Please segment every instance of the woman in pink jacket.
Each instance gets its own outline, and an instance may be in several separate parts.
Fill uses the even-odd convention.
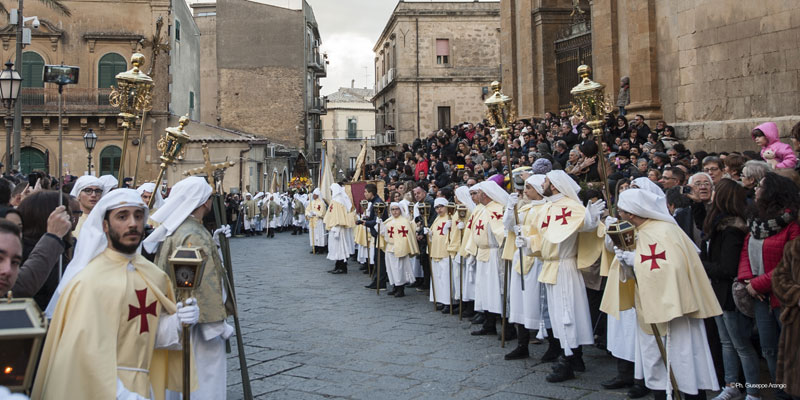
[[[776,168],[796,168],[797,160],[793,150],[790,145],[780,141],[777,125],[773,122],[767,122],[757,126],[751,133],[753,139],[761,148],[761,155],[765,160]],[[768,151],[774,154],[774,161],[770,162],[773,158],[768,154],[765,155]]]

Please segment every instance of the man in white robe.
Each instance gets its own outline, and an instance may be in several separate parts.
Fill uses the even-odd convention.
[[[225,399],[227,392],[227,368],[225,348],[225,342],[234,332],[233,328],[224,321],[233,312],[234,304],[226,284],[224,267],[212,235],[202,224],[203,219],[212,209],[212,190],[206,179],[199,177],[188,177],[174,185],[168,198],[162,208],[153,215],[152,219],[160,224],[143,242],[146,251],[152,252],[158,249],[154,262],[171,276],[173,272],[169,266],[169,258],[177,247],[189,245],[200,248],[207,257],[200,286],[193,290],[198,304],[204,310],[200,315],[199,322],[191,331],[191,340],[197,367],[198,387],[191,395],[192,399]],[[171,393],[170,399],[179,399],[179,393]]]

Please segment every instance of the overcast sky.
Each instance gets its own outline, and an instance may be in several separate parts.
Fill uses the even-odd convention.
[[[307,0],[313,9],[319,28],[322,42],[321,49],[327,53],[329,62],[327,77],[321,80],[322,94],[327,95],[336,91],[341,87],[350,87],[352,79],[355,79],[355,86],[373,88],[374,84],[374,70],[373,65],[374,55],[372,49],[399,0]]]

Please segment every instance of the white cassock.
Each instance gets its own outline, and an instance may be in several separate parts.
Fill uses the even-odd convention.
[[[432,280],[431,284],[435,285],[436,297],[436,302],[443,304],[450,304],[451,297],[450,262],[450,258],[443,258],[437,261],[432,259]],[[453,287],[453,298],[457,304],[458,284],[458,266],[454,261],[452,266],[453,272],[453,278],[452,283]],[[434,301],[433,291],[432,289],[428,300]]]
[[[315,225],[312,230],[309,226],[309,238],[311,246],[316,246],[323,247],[326,245],[326,241],[325,228],[321,218],[318,218]]]
[[[712,358],[709,348],[703,320],[685,317],[679,317],[672,320],[668,323],[667,333],[662,332],[662,341],[666,348],[670,368],[677,382],[681,392],[692,395],[697,394],[699,390],[720,390]],[[654,336],[646,334],[639,328],[637,332],[635,369],[635,378],[645,380],[645,385],[652,390],[668,390],[669,379]]]
[[[463,268],[464,273],[463,286],[463,301],[474,301],[475,299],[476,277],[477,261],[474,255],[470,255],[463,258],[464,264],[459,268]],[[459,263],[462,261],[460,256]]]
[[[619,312],[619,320],[610,315],[607,317],[607,349],[614,357],[631,362],[635,362],[636,344],[639,328],[638,329],[637,317],[635,308],[630,309]]]
[[[557,284],[546,284],[548,309],[554,337],[559,339],[562,348],[567,356],[572,356],[572,349],[582,345],[590,345],[594,343],[594,337],[585,285],[582,274],[577,270],[577,244],[578,232],[575,232],[558,245],[559,262],[557,276]]]
[[[389,282],[391,285],[396,286],[413,283],[415,279],[413,272],[411,260],[412,257],[408,256],[397,258],[394,253],[389,251],[384,253],[387,260],[385,260]]]
[[[347,229],[342,226],[335,226],[330,229],[329,234],[327,259],[334,261],[345,260],[349,257],[351,253],[347,243],[346,234]]]
[[[374,239],[368,231],[366,235],[370,235],[369,240],[369,247],[356,244],[357,250],[357,261],[360,263],[365,263],[369,261],[371,264],[375,264],[374,251]]]
[[[519,251],[515,251],[514,267],[510,276],[509,289],[509,322],[524,325],[526,329],[537,330],[541,333],[537,336],[546,337],[546,329],[551,328],[547,305],[546,290],[543,283],[538,282],[538,277],[542,268],[542,263],[540,259],[536,258],[530,271],[523,277],[525,290],[522,290],[521,281],[521,274],[516,271],[516,267],[519,263]]]
[[[492,243],[488,261],[483,261],[477,260],[475,282],[475,310],[486,311],[497,314],[502,314],[502,295],[501,290],[502,282],[501,273],[503,269],[503,261],[501,258],[501,250],[496,243]],[[488,234],[490,242],[494,242],[494,235]]]
[[[347,254],[347,258],[348,258],[355,253],[355,244],[353,228],[343,227],[344,236]]]

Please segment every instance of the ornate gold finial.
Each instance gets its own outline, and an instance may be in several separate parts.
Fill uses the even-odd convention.
[[[179,127],[178,129],[182,131],[185,127],[190,121],[188,115],[184,115],[186,116],[181,116],[179,120]]]
[[[145,57],[143,54],[139,53],[134,53],[131,57],[131,64],[136,72],[138,73],[139,72],[139,68],[143,67],[145,63]]]
[[[578,67],[577,72],[581,79],[585,79],[589,77],[591,73],[591,67],[587,65],[582,65]]]
[[[493,81],[490,85],[491,90],[495,93],[499,92],[501,89],[501,83],[498,81]]]

